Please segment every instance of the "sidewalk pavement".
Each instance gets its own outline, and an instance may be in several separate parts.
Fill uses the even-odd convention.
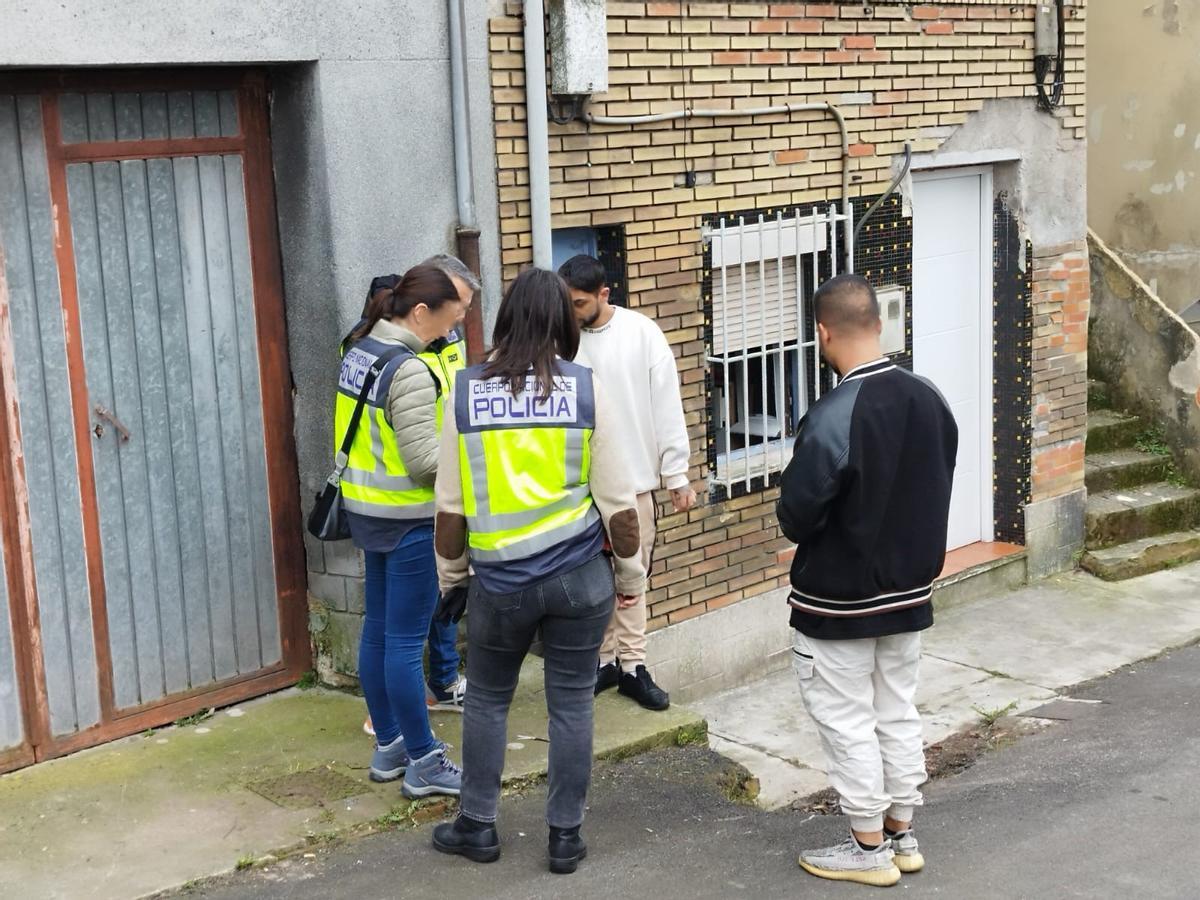
[[[233,869],[263,856],[414,818],[396,783],[376,786],[366,778],[371,742],[360,730],[366,710],[360,697],[316,689],[292,690],[218,712],[201,722],[154,731],[0,777],[0,896],[126,898],[152,893]],[[1012,702],[1023,711],[1062,695],[1063,688],[1200,637],[1200,563],[1120,583],[1107,583],[1075,573],[938,612],[936,626],[926,634],[920,702],[928,741],[935,741]],[[760,803],[776,807],[826,787],[823,756],[789,670],[736,690],[663,713],[650,713],[609,691],[596,705],[596,755],[618,757],[655,746],[702,740],[707,717],[712,747],[750,769],[761,781]],[[528,659],[510,718],[506,784],[515,785],[544,774],[547,744],[540,659]],[[461,716],[439,712],[433,716],[435,733],[452,745],[459,743]]]
[[[131,898],[181,886],[192,880],[233,870],[265,855],[325,841],[342,834],[410,820],[413,809],[401,796],[399,782],[377,786],[366,775],[373,741],[360,731],[366,712],[362,698],[336,691],[293,689],[215,713],[201,722],[158,730],[0,776],[0,897],[52,897]],[[695,713],[678,707],[659,714],[646,711],[612,691],[596,703],[596,755],[618,756],[658,746],[703,740],[703,720]],[[527,659],[510,716],[505,782],[510,785],[544,775],[547,761],[547,728],[540,658]],[[453,747],[460,744],[461,715],[441,712],[431,715],[435,734]]]
[[[935,612],[935,626],[924,634],[918,706],[923,714],[925,743],[934,743],[979,721],[983,715],[1002,711],[1023,712],[1058,698],[1069,699],[1070,686],[1102,675],[1124,665],[1200,639],[1200,562],[1122,582],[1108,583],[1083,573],[1070,573],[1012,591]],[[691,706],[708,720],[710,747],[749,769],[760,781],[759,805],[778,808],[827,787],[824,757],[814,725],[803,709],[796,680],[789,668],[743,687],[715,695]]]

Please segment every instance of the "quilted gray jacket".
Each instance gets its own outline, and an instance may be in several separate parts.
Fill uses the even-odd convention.
[[[387,399],[386,416],[395,432],[399,454],[410,477],[424,486],[433,486],[436,476],[439,448],[439,437],[436,420],[436,405],[437,389],[435,375],[421,359],[410,357],[401,364],[391,382]],[[424,352],[427,344],[403,326],[381,319],[371,331],[371,337],[388,344],[405,344],[416,353]]]

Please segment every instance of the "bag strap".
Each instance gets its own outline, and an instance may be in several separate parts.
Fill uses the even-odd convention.
[[[406,352],[412,354],[412,350],[403,344],[385,352],[376,359],[366,374],[340,448],[335,457],[335,468],[329,479],[330,483],[340,483],[341,476],[348,463],[349,453],[369,394],[380,374],[394,358]]]

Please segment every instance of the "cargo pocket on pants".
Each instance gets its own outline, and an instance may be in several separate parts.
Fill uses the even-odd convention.
[[[803,690],[813,677],[815,670],[813,653],[807,637],[799,631],[794,629],[793,634],[792,662],[793,670]]]

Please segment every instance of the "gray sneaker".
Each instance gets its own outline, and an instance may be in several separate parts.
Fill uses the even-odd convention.
[[[411,800],[437,794],[452,796],[458,796],[461,791],[461,770],[446,756],[446,749],[443,745],[437,747],[424,757],[411,761],[407,768],[401,790],[403,795]]]
[[[803,852],[799,858],[799,865],[806,871],[816,876],[832,880],[847,881],[876,886],[892,886],[900,880],[901,872],[894,862],[890,842],[886,841],[876,850],[865,851],[851,835],[840,844],[822,849]]]
[[[910,829],[896,834],[890,838],[894,856],[894,863],[901,873],[909,874],[921,871],[924,866],[924,859],[919,849],[917,840]]]
[[[391,782],[403,776],[410,762],[402,735],[385,747],[377,744],[370,764],[369,775],[370,780],[376,782]]]

